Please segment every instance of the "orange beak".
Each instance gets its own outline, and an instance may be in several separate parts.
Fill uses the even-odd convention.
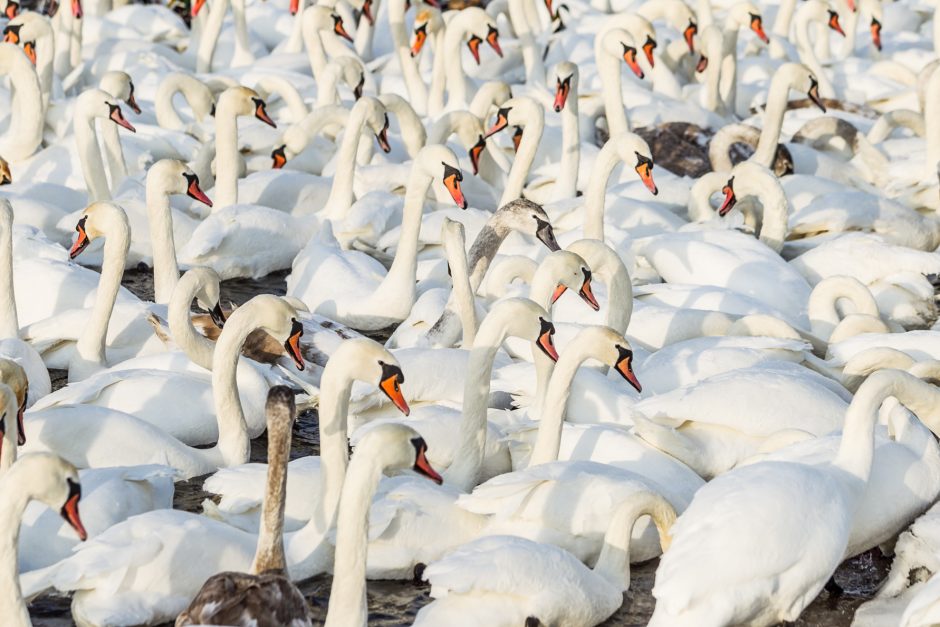
[[[553,342],[553,337],[555,329],[552,323],[540,318],[541,327],[539,336],[536,343],[542,351],[554,361],[557,362],[559,357]]]
[[[12,20],[18,15],[20,6],[18,2],[8,1],[7,6],[5,12],[6,17]]]
[[[653,195],[658,195],[658,189],[653,179],[652,173],[653,163],[650,159],[636,152],[638,162],[635,170],[644,184]]]
[[[643,46],[644,52],[651,67],[655,67],[653,52],[657,46],[656,41],[649,36]]]
[[[412,470],[427,477],[439,485],[443,483],[443,479],[432,467],[426,457],[427,446],[423,439],[419,437],[412,440],[412,444],[416,447],[416,460]]]
[[[83,11],[82,7],[81,0],[72,0],[71,5],[72,13],[74,18],[79,19],[83,17]]]
[[[873,44],[877,50],[882,51],[882,46],[881,35],[882,25],[877,19],[873,18],[871,24],[871,36]]]
[[[20,40],[19,33],[21,25],[8,25],[4,30],[4,42],[7,43],[18,44]],[[8,9],[9,11],[9,4]]]
[[[688,47],[690,54],[694,53],[694,38],[698,31],[697,29],[697,25],[694,21],[690,19],[689,24],[683,33],[683,37]]]
[[[69,254],[70,259],[74,259],[89,245],[90,241],[87,235],[85,228],[87,217],[83,216],[77,224],[76,229],[78,236],[75,242],[70,249]]]
[[[696,73],[702,73],[707,69],[708,65],[708,58],[704,55],[702,55],[699,60],[696,66]]]
[[[68,484],[70,489],[68,499],[61,509],[60,514],[73,528],[79,536],[80,540],[85,541],[87,538],[87,533],[83,525],[79,515],[78,503],[81,496],[81,489],[79,484],[68,478]]]
[[[555,290],[552,295],[551,300],[551,304],[555,304],[555,303],[563,294],[567,290],[566,286],[562,284],[558,284]]]
[[[125,119],[119,106],[111,104],[109,104],[110,110],[109,118],[121,127],[123,127],[132,132],[136,132],[136,129]]]
[[[383,379],[380,383],[379,387],[399,410],[407,417],[410,413],[410,409],[401,391],[399,379],[402,378],[400,370],[392,375]]]
[[[253,98],[254,103],[256,104],[255,117],[265,123],[274,128],[276,128],[276,124],[269,116],[266,111],[265,105],[264,101],[259,98]]]
[[[460,183],[463,179],[461,171],[443,162],[445,173],[443,180],[445,186],[451,195],[456,205],[462,209],[466,209],[468,204],[462,192]]]
[[[25,42],[23,46],[23,50],[25,54],[30,61],[35,67],[37,62],[36,57],[35,42]]]
[[[751,18],[750,27],[753,32],[765,43],[769,43],[769,39],[764,30],[762,24],[762,20],[761,16],[752,14],[750,16]]]
[[[285,153],[286,145],[282,145],[272,151],[271,156],[273,161],[272,166],[273,169],[279,169],[283,168],[287,161]]]
[[[362,13],[366,18],[370,25],[374,25],[374,19],[371,8],[372,0],[365,0],[363,4]]]
[[[427,39],[427,24],[425,23],[415,28],[413,37],[410,49],[411,55],[414,59],[420,53]]]
[[[285,349],[294,362],[296,368],[300,371],[305,370],[305,363],[301,353],[300,340],[303,334],[303,327],[300,321],[293,319],[291,332],[287,340],[284,345]]]
[[[474,58],[477,65],[480,65],[480,53],[479,49],[482,42],[480,38],[475,35],[468,40],[467,44]]]
[[[483,151],[486,147],[485,138],[481,135],[478,140],[478,141],[469,151],[469,155],[473,170],[473,174],[477,175],[479,171],[479,164]]]
[[[623,58],[628,66],[639,79],[643,79],[645,75],[643,71],[638,64],[636,58],[636,48],[623,44],[624,51],[623,54]]]
[[[344,27],[342,18],[338,15],[333,14],[334,26],[334,33],[352,43],[354,41],[352,37],[348,34]]]
[[[490,25],[486,38],[487,42],[500,58],[504,57],[500,45],[498,39],[498,30],[494,27]]]
[[[600,305],[593,294],[591,286],[592,274],[590,270],[583,268],[584,280],[578,295],[595,311],[600,310]]]
[[[820,108],[823,113],[826,113],[826,108],[819,95],[819,88],[818,81],[813,77],[811,80],[811,85],[807,93],[810,100]]]
[[[722,189],[722,193],[725,193],[725,198],[721,206],[718,211],[719,216],[723,217],[734,208],[737,200],[733,187],[734,176],[732,177]]]
[[[632,363],[633,355],[632,351],[623,347],[618,345],[617,348],[619,353],[619,357],[615,367],[618,373],[634,387],[638,392],[642,392],[642,387],[635,374],[632,368]]]
[[[197,17],[202,8],[205,4],[206,0],[195,0],[192,5],[191,10],[191,17]],[[293,3],[292,8],[293,10]]]
[[[838,15],[835,11],[829,10],[829,18],[828,25],[830,28],[844,37],[846,36],[845,33],[840,24]]]
[[[488,138],[507,127],[509,123],[508,118],[509,112],[512,108],[500,108],[497,113],[497,120],[486,134],[484,139]]]
[[[855,0],[847,0],[847,4],[849,8],[853,13],[857,11],[857,6]]]
[[[296,15],[299,10],[300,3],[299,0],[290,0],[289,10],[291,15]],[[206,0],[200,0],[203,2]]]
[[[199,185],[198,176],[194,174],[184,174],[184,177],[188,180],[187,195],[190,197],[198,201],[203,203],[209,207],[214,206],[211,200],[201,189]]]
[[[522,127],[517,126],[515,131],[512,137],[512,141],[514,146],[514,152],[518,154],[519,147],[523,137],[523,131]]]
[[[556,79],[556,91],[554,103],[554,108],[555,112],[561,112],[566,103],[570,89],[570,85],[571,75],[565,79]]]

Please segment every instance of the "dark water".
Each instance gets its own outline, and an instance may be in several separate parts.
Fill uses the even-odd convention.
[[[887,576],[890,561],[876,549],[843,563],[834,578],[842,590],[841,595],[824,591],[793,625],[797,627],[848,627],[858,606],[873,596],[882,580]],[[411,624],[418,610],[430,601],[428,585],[393,581],[370,581],[368,585],[369,625],[377,627],[394,627]],[[631,590],[624,595],[624,604],[604,625],[608,627],[644,626],[653,612],[654,600],[651,595],[658,559],[631,567]],[[259,293],[285,294],[285,273],[278,273],[259,280],[237,280],[224,282],[222,286],[223,302],[229,300],[239,305]],[[29,609],[33,622],[38,627],[64,627],[72,625],[68,597],[46,597],[36,601]],[[318,417],[313,409],[299,414],[293,432],[291,458],[319,454]],[[315,624],[322,624],[326,616],[331,580],[328,574],[297,583],[314,610]],[[176,484],[175,508],[200,513],[202,501],[209,496],[201,490],[205,476]],[[124,285],[142,298],[152,299],[152,276],[148,270],[136,270],[125,273]],[[263,434],[251,443],[251,461],[266,461],[267,437]],[[56,389],[65,385],[65,371],[53,371],[53,384]]]

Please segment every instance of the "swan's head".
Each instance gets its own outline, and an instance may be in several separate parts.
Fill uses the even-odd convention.
[[[825,114],[826,108],[819,95],[819,81],[806,66],[798,63],[789,63],[782,66],[778,70],[779,80],[775,76],[775,80],[787,81],[792,89],[806,94],[809,99]]]
[[[503,337],[517,337],[534,343],[540,351],[554,361],[558,361],[558,355],[553,339],[555,328],[548,313],[540,306],[527,298],[509,298],[497,302],[480,325],[480,331],[477,337],[489,335],[485,327],[495,326],[503,328]]]
[[[468,205],[462,191],[461,184],[463,177],[456,155],[446,146],[432,144],[424,147],[418,154],[415,165],[421,167],[425,175],[434,180],[439,180],[443,185],[459,208],[466,209]]]
[[[441,30],[444,26],[443,18],[439,9],[432,7],[423,7],[416,15],[410,48],[412,57],[416,57],[419,54],[427,40],[429,34],[433,34]]]
[[[162,159],[153,164],[147,174],[147,185],[153,185],[166,194],[184,194],[211,207],[212,202],[200,187],[198,177],[184,162],[173,159]]]
[[[732,5],[726,21],[728,28],[732,28],[736,29],[746,25],[758,38],[765,43],[769,43],[769,39],[764,30],[762,16],[760,10],[753,2],[747,1],[743,1]]]
[[[221,279],[216,271],[208,267],[196,266],[188,270],[181,278],[176,289],[193,294],[198,307],[209,312],[211,319],[216,326],[223,329],[226,319],[221,304],[221,292],[220,285]]]
[[[540,205],[524,198],[520,198],[505,204],[499,208],[494,216],[497,226],[501,228],[516,230],[529,235],[533,235],[551,251],[561,250],[555,237],[553,228],[546,213]]]
[[[683,37],[687,45],[690,54],[694,54],[695,50],[694,41],[695,36],[698,34],[698,27],[694,17],[689,17],[687,25],[683,31]]]
[[[579,76],[577,64],[566,61],[556,64],[553,71],[556,85],[554,103],[554,111],[559,112],[563,110],[567,102],[569,95],[573,89],[577,95]]]
[[[552,305],[569,289],[575,292],[595,311],[599,310],[599,305],[593,294],[591,285],[592,273],[587,263],[578,254],[565,250],[559,250],[551,253],[543,259],[532,281],[533,286],[544,283],[552,287],[553,291],[550,301]]]
[[[71,9],[73,18],[77,19],[81,19],[83,16],[83,9],[81,0],[71,0]]]
[[[304,370],[305,364],[301,351],[300,340],[303,334],[303,326],[296,309],[280,297],[268,294],[260,294],[232,312],[226,323],[223,335],[233,327],[238,328],[246,325],[262,329],[282,344],[286,352],[292,359],[298,370]]]
[[[73,465],[52,453],[32,453],[22,457],[8,471],[10,478],[23,485],[31,496],[58,512],[76,532],[81,540],[87,539],[87,533],[80,518],[78,505],[81,497],[81,489],[78,472]]]
[[[325,381],[335,377],[352,381],[358,381],[378,387],[405,416],[409,415],[410,410],[401,387],[405,380],[401,367],[395,356],[379,343],[365,337],[358,337],[345,340],[332,355],[325,368],[323,376]]]
[[[366,96],[359,99],[354,106],[350,116],[361,115],[364,117],[366,125],[372,130],[381,149],[386,153],[390,152],[391,147],[388,141],[388,135],[389,121],[386,108],[381,101],[374,97]]]
[[[486,147],[486,139],[483,134],[479,134],[477,142],[467,151],[470,159],[473,170],[473,174],[476,175],[479,173],[479,166],[483,151]]]
[[[221,111],[231,112],[234,116],[252,116],[270,126],[276,129],[276,123],[271,119],[266,110],[266,103],[256,91],[247,87],[238,85],[225,89],[218,99],[217,113]]]
[[[638,392],[642,392],[642,387],[633,370],[633,362],[634,356],[631,344],[621,335],[609,327],[603,326],[587,326],[579,332],[575,341],[577,345],[591,348],[591,357],[592,357],[613,368]]]
[[[28,380],[24,369],[14,361],[6,359],[0,359],[0,382],[7,386],[14,398],[12,399],[15,412],[18,445],[23,446],[26,442],[23,418],[28,399]],[[12,422],[15,417],[11,415],[8,419]],[[7,407],[5,400],[0,407]],[[7,423],[7,428],[13,428],[12,424]]]
[[[107,71],[99,82],[99,88],[107,93],[111,94],[116,99],[124,101],[136,114],[140,114],[141,110],[136,101],[135,96],[135,87],[132,79],[126,72],[120,71]]]
[[[837,12],[831,9],[827,9],[827,16],[828,14],[827,24],[830,29],[845,37],[846,35],[841,25],[839,20],[839,16]]]
[[[427,458],[428,447],[422,436],[412,428],[402,424],[386,423],[362,430],[365,432],[353,444],[354,450],[351,464],[357,464],[357,458],[378,466],[383,472],[409,469],[432,480],[438,484],[444,483],[442,477],[431,465]]]
[[[8,0],[6,8],[4,14],[7,18],[11,20],[15,18],[19,14],[20,4],[14,0]]]
[[[517,132],[513,139],[518,151],[518,142],[521,137],[521,128],[534,121],[538,122],[544,120],[544,111],[541,104],[529,97],[522,96],[508,99],[497,111],[496,120],[485,135],[486,139],[511,125],[517,127]]]
[[[467,45],[475,61],[479,65],[481,61],[480,52],[480,47],[485,40],[498,56],[502,57],[503,53],[499,41],[499,32],[495,21],[482,9],[478,7],[466,7],[454,19],[460,18],[456,23],[451,19],[451,26],[460,29],[468,35]]]
[[[10,167],[8,162],[0,156],[0,185],[7,185],[12,183],[13,179]]]
[[[78,98],[76,104],[76,114],[94,118],[109,119],[120,126],[132,132],[136,132],[134,126],[129,123],[124,116],[120,106],[116,103],[116,99],[109,93],[97,88],[91,88],[84,91]]]
[[[870,26],[871,39],[873,44],[878,51],[882,51],[882,42],[881,38],[882,24],[876,17],[873,17]]]
[[[353,40],[344,27],[343,19],[329,7],[323,5],[316,4],[307,6],[304,12],[302,29],[307,33],[317,33],[324,31],[352,42]]]
[[[69,252],[70,259],[75,259],[91,242],[100,237],[106,237],[110,234],[122,232],[129,233],[129,224],[126,214],[122,208],[110,202],[95,202],[88,206],[84,211],[76,226],[77,237]]]

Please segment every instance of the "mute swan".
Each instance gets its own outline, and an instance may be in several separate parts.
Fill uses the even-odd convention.
[[[636,522],[648,514],[658,529],[662,548],[666,551],[670,542],[669,530],[676,516],[670,503],[652,491],[638,491],[619,503],[609,520],[600,555],[593,569],[589,569],[569,553],[558,547],[513,536],[488,536],[464,545],[424,570],[422,577],[431,583],[431,593],[435,600],[418,612],[414,625],[475,625],[512,626],[528,624],[591,626],[601,623],[623,604],[623,596],[630,584],[631,533]]]
[[[8,200],[0,198],[0,339],[0,357],[13,360],[23,368],[30,383],[28,398],[24,400],[24,407],[30,406],[38,400],[51,392],[51,383],[49,374],[38,352],[29,344],[19,338],[20,332],[16,307],[14,288],[13,245],[13,212]]]
[[[284,501],[287,484],[287,464],[290,451],[291,433],[295,415],[294,397],[289,388],[278,386],[268,392],[266,406],[269,460],[262,517],[264,519],[250,573],[226,572],[215,574],[207,580],[187,608],[176,618],[176,625],[230,624],[247,622],[289,624],[293,627],[311,626],[310,611],[302,594],[287,577],[283,538]]]
[[[100,150],[97,144],[97,135],[94,128],[95,119],[109,120],[133,133],[137,131],[124,117],[120,106],[111,102],[114,98],[103,90],[91,88],[80,95],[76,103],[74,124],[76,141],[88,196],[93,201],[111,200],[113,191],[121,181],[112,180],[109,185],[106,178]]]
[[[401,387],[404,377],[395,357],[374,341],[364,338],[353,338],[342,343],[326,365],[321,382],[319,405],[321,441],[321,456],[297,459],[288,466],[288,482],[291,487],[286,498],[287,530],[295,530],[316,516],[321,528],[332,519],[345,472],[347,460],[346,421],[352,384],[357,380],[378,388],[398,410],[407,414],[410,410]],[[207,515],[251,532],[257,531],[264,485],[265,466],[261,464],[245,464],[220,470],[206,480],[203,487],[207,492],[221,496],[219,502],[205,501],[203,505]],[[318,483],[317,499],[312,499],[303,486]]]
[[[207,578],[223,570],[246,571],[251,567],[257,543],[257,536],[202,516],[176,510],[162,510],[135,517],[113,527],[59,564],[31,574],[22,582],[29,595],[52,587],[75,590],[71,610],[76,621],[88,624],[133,625],[171,620],[183,611]],[[382,471],[411,468],[435,480],[440,479],[425,458],[426,444],[413,430],[401,425],[384,425],[362,440],[356,450],[343,485],[337,527],[340,531],[336,541],[336,588],[332,596],[340,607],[345,583],[347,594],[360,587],[364,595],[365,578],[338,576],[345,568],[359,569],[358,561],[364,558],[365,539],[360,540],[358,530],[367,525],[368,505]],[[318,531],[312,547],[310,535],[292,534],[285,538],[288,570],[293,580],[306,578],[324,570],[334,551],[323,530]],[[206,559],[195,561],[181,572],[173,567],[180,555],[206,554]],[[315,564],[299,564],[300,558],[308,555],[313,549],[318,557]],[[321,544],[329,544],[329,550],[320,549]]]
[[[14,44],[1,43],[0,48],[0,74],[10,76],[13,86],[13,100],[11,108],[10,124],[0,141],[0,153],[7,159],[14,162],[25,160],[34,154],[41,144],[42,139],[43,123],[41,93],[38,78],[32,64],[23,51]]]
[[[360,252],[339,250],[337,242],[312,240],[294,260],[291,274],[288,278],[288,293],[302,299],[313,311],[337,320],[358,329],[371,330],[381,329],[406,318],[414,302],[417,247],[423,201],[429,187],[438,177],[459,208],[466,209],[467,203],[461,191],[462,175],[453,152],[442,146],[428,146],[422,149],[414,163],[408,183],[403,213],[402,233],[393,264],[383,280],[381,264]],[[371,294],[364,300],[362,294]]]
[[[244,415],[234,382],[240,348],[251,331],[262,328],[283,343],[299,369],[303,363],[298,349],[302,327],[296,319],[296,311],[284,301],[271,295],[259,295],[236,310],[228,320],[213,357],[213,395],[219,440],[215,446],[205,449],[188,447],[156,427],[126,413],[91,406],[55,407],[26,416],[27,443],[24,450],[55,450],[82,466],[91,467],[120,464],[163,463],[177,469],[185,479],[247,461],[249,441]]]
[[[659,563],[653,594],[657,601],[650,625],[769,624],[795,619],[821,590],[843,558],[855,512],[871,472],[873,449],[873,430],[881,404],[887,396],[895,396],[902,404],[917,403],[929,385],[904,372],[887,370],[875,373],[859,389],[847,413],[840,448],[833,462],[817,466],[787,461],[761,462],[739,468],[716,479],[699,490],[692,503],[672,528],[673,542]],[[720,564],[710,563],[706,577],[698,569],[704,555],[722,555]],[[758,549],[769,541],[783,550],[769,552]],[[758,536],[746,530],[759,523],[763,533]]]
[[[22,457],[0,480],[3,497],[0,501],[0,515],[3,521],[3,534],[0,538],[1,553],[4,557],[2,565],[4,580],[9,582],[0,597],[0,609],[11,627],[28,627],[32,624],[22,594],[16,570],[17,554],[17,539],[20,521],[27,506],[33,500],[41,502],[54,510],[60,511],[62,516],[72,527],[81,540],[85,540],[87,535],[80,519],[78,504],[81,497],[81,487],[77,471],[67,462],[53,455],[45,454],[36,454]]]

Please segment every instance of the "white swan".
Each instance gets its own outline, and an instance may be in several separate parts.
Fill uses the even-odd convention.
[[[39,82],[34,67],[23,51],[14,44],[2,43],[0,47],[0,74],[9,75],[13,83],[14,93],[9,126],[6,132],[0,140],[0,153],[7,159],[14,162],[23,160],[33,155],[41,144],[43,127],[43,109]]]
[[[535,542],[514,536],[487,536],[462,546],[424,571],[422,577],[431,583],[433,602],[419,611],[414,624],[419,626],[488,624],[492,625],[559,624],[588,627],[601,623],[623,605],[623,596],[630,586],[631,533],[638,519],[649,515],[658,529],[662,548],[666,551],[670,542],[669,530],[675,518],[675,512],[669,503],[653,491],[638,491],[620,502],[609,519],[600,555],[592,570],[566,551],[550,544]]]
[[[762,626],[795,619],[823,587],[842,560],[850,534],[853,516],[871,473],[873,450],[873,430],[882,401],[892,395],[903,403],[916,402],[928,385],[901,371],[876,372],[859,389],[847,413],[839,450],[832,463],[816,466],[793,462],[762,462],[737,469],[710,482],[697,493],[692,503],[672,528],[673,542],[659,564],[653,595],[658,600],[650,625],[754,624]],[[709,563],[706,577],[701,570],[703,555],[722,555],[721,563]],[[769,552],[759,549],[770,542],[780,550]],[[811,520],[826,520],[826,525],[807,525]],[[761,534],[753,534],[754,524],[760,524]]]
[[[56,456],[47,454],[36,454],[24,457],[0,478],[3,496],[0,502],[0,515],[3,521],[3,534],[0,538],[0,552],[4,557],[1,565],[4,580],[8,582],[0,597],[0,611],[12,627],[28,627],[32,624],[22,595],[17,573],[17,539],[20,521],[27,506],[31,501],[36,500],[61,513],[81,539],[85,539],[87,535],[80,518],[78,504],[81,497],[81,487],[77,471],[69,464]]]

